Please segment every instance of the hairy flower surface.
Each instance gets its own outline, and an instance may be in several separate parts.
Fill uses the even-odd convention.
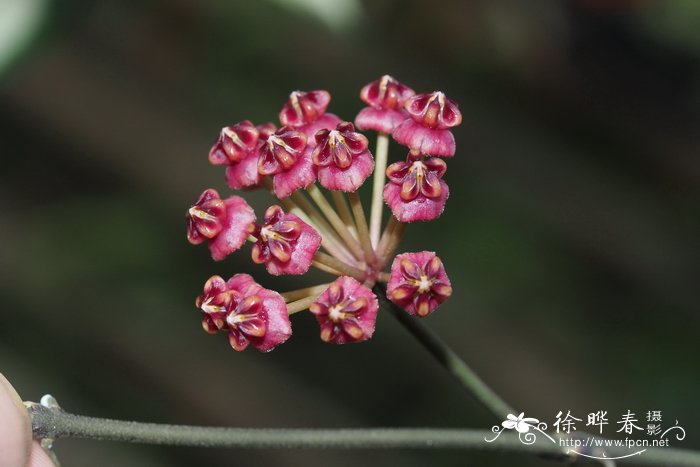
[[[321,329],[320,338],[326,342],[339,344],[364,341],[370,338],[374,332],[378,305],[378,301],[372,291],[351,277],[341,276],[332,283],[316,300],[308,309],[316,316]]]
[[[456,103],[448,98],[441,92],[435,92],[416,95],[408,99],[404,104],[404,108],[410,117],[398,126],[393,133],[393,137],[397,142],[410,148],[413,153],[447,157],[455,156],[455,143],[453,135],[449,128],[459,125],[463,119]]]
[[[211,253],[214,260],[218,261],[223,259],[231,253],[239,249],[247,240],[249,225],[255,222],[255,215],[252,208],[240,196],[232,196],[223,201],[215,189],[206,189],[196,203],[187,212],[188,227],[187,232],[188,240],[193,244],[199,244],[208,239]]]
[[[368,139],[360,133],[356,132],[352,123],[343,122],[333,130],[323,129],[318,131],[315,136],[317,144],[312,153],[312,162],[318,169],[318,182],[327,189],[348,192],[354,192],[360,187],[371,173],[374,166],[373,158],[368,149]]]
[[[360,98],[369,106],[362,109],[355,119],[355,123],[358,128],[364,130],[369,129],[388,134],[409,116],[402,107],[406,100],[415,94],[412,89],[402,84],[389,75],[384,75],[379,79],[370,83],[363,87],[360,93]]]
[[[321,236],[311,227],[294,214],[284,212],[281,207],[275,205],[267,209],[264,216],[264,224],[256,229],[254,235],[258,239],[252,250],[252,260],[259,264],[265,264],[268,272],[273,275],[288,274],[303,274],[307,272],[315,254],[321,245]]]
[[[441,260],[434,252],[424,251],[416,253],[405,253],[396,256],[391,267],[391,275],[387,287],[387,297],[393,302],[405,309],[408,313],[422,317],[426,316],[451,295],[452,291],[451,285]]]
[[[291,334],[291,326],[284,301],[278,293],[261,287],[248,274],[237,274],[226,282],[219,276],[212,276],[204,285],[204,293],[197,298],[196,305],[202,312],[202,323],[204,330],[212,334],[221,331],[227,331],[230,345],[237,351],[242,351],[250,345],[262,352],[267,352],[288,339]]]
[[[442,180],[447,168],[446,163],[439,158],[415,159],[410,157],[404,162],[398,162],[390,165],[386,172],[390,182],[385,186],[383,196],[396,218],[402,222],[426,221],[435,219],[440,216],[443,211],[449,192],[447,184]]]

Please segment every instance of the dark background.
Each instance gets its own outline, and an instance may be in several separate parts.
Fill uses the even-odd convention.
[[[50,392],[69,411],[115,418],[177,423],[267,427],[445,426],[487,429],[499,422],[469,398],[387,313],[380,314],[374,339],[361,345],[330,346],[319,341],[317,324],[307,313],[293,317],[294,338],[270,354],[232,352],[223,337],[203,333],[193,301],[209,275],[249,272],[266,287],[287,290],[320,282],[316,277],[272,279],[243,252],[215,264],[204,247],[190,247],[185,238],[184,211],[210,185],[227,194],[221,168],[209,166],[205,156],[220,127],[240,120],[273,121],[290,90],[325,88],[334,95],[329,110],[351,120],[361,107],[359,88],[387,72],[419,91],[443,90],[460,104],[465,123],[455,130],[458,150],[446,176],[452,194],[439,221],[409,226],[403,251],[434,250],[443,258],[456,293],[428,322],[512,405],[550,424],[561,409],[584,419],[589,411],[608,410],[611,436],[622,413],[662,410],[666,427],[677,419],[689,436],[677,446],[698,448],[698,366],[700,195],[700,3],[691,0],[647,1],[371,0],[147,1],[13,1],[3,2],[2,11],[33,19],[14,41],[7,40],[0,84],[0,216],[1,265],[0,368],[26,400]],[[56,450],[66,466],[309,465],[544,465],[548,462],[515,455],[449,451],[245,451],[169,448],[61,439]],[[272,200],[259,191],[247,197],[259,214]],[[393,145],[391,159],[398,160],[404,150]]]

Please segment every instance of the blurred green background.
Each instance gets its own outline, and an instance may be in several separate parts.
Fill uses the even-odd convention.
[[[487,428],[498,422],[464,393],[387,313],[380,315],[374,339],[362,345],[330,346],[321,342],[312,316],[294,315],[294,338],[270,354],[231,351],[224,337],[203,333],[193,301],[208,276],[248,272],[267,287],[285,290],[313,284],[314,278],[271,278],[243,252],[215,264],[205,247],[191,247],[185,239],[184,212],[206,186],[227,193],[221,168],[208,166],[206,154],[220,127],[244,119],[272,121],[291,90],[325,88],[333,94],[330,111],[352,120],[362,105],[357,96],[361,86],[387,72],[419,91],[442,90],[459,102],[465,121],[455,132],[458,150],[446,176],[452,195],[439,221],[409,227],[402,250],[435,250],[443,258],[455,289],[454,297],[427,320],[512,405],[551,424],[560,409],[585,419],[587,411],[608,410],[612,425],[624,411],[663,410],[665,426],[677,419],[689,436],[676,446],[699,448],[700,386],[698,355],[700,252],[700,1],[421,0],[94,1],[0,0],[0,121],[1,265],[0,368],[25,399],[37,400],[48,391],[69,411],[106,417],[175,423],[271,427],[433,426]],[[449,451],[245,451],[189,449],[61,440],[56,449],[65,466],[177,466],[466,465],[550,465],[545,461],[513,455]],[[258,191],[248,197],[259,214],[272,200]],[[393,145],[391,158],[396,161],[405,151]]]

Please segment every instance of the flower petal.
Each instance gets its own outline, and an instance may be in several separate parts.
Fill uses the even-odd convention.
[[[253,209],[246,203],[244,199],[238,196],[233,196],[225,200],[227,216],[220,233],[210,241],[209,246],[213,259],[219,261],[240,248],[246,241],[248,237],[248,229],[249,225],[255,222],[255,215]]]
[[[452,157],[455,153],[455,142],[454,137],[451,131],[446,129],[433,129],[425,127],[411,119],[407,119],[398,126],[392,134],[392,136],[398,143],[408,147],[413,151],[419,154],[447,157]]]
[[[383,197],[386,203],[391,209],[394,216],[401,222],[409,222],[433,220],[439,217],[444,210],[445,204],[449,196],[449,189],[446,183],[442,180],[440,180],[441,189],[440,196],[436,198],[428,198],[419,194],[415,199],[408,201],[404,200],[401,195],[402,187],[392,183],[388,183],[385,187],[383,193]]]

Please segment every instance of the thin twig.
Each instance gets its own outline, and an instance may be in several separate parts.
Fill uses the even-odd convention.
[[[527,453],[562,460],[574,460],[579,458],[574,454],[566,455],[558,443],[542,441],[530,445],[522,443],[513,433],[503,433],[491,443],[484,440],[494,438],[494,433],[487,430],[412,428],[303,429],[231,428],[171,425],[103,419],[71,414],[60,409],[50,408],[37,404],[29,404],[28,410],[30,415],[35,439],[79,438],[112,441],[185,446],[260,449],[464,449]],[[700,453],[687,450],[671,448],[649,448],[641,455],[619,460],[640,465],[663,465],[677,467],[700,466]],[[606,454],[611,457],[629,454],[627,448],[606,448]]]

